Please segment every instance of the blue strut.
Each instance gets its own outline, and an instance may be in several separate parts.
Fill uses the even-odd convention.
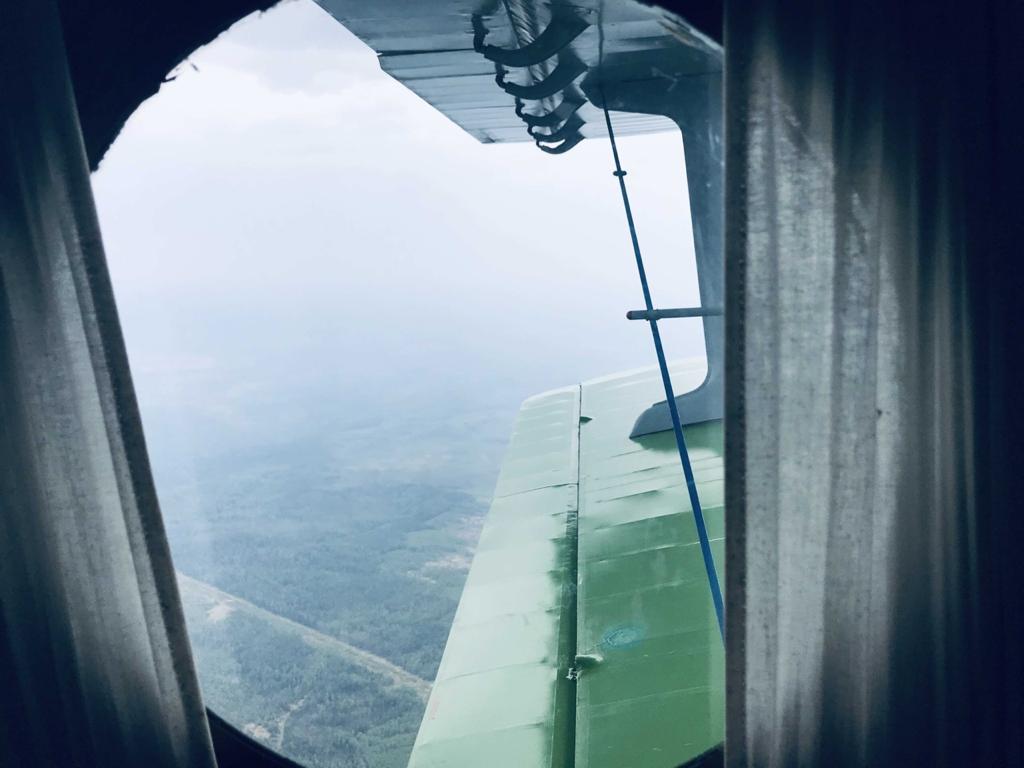
[[[647,317],[651,330],[678,450],[691,504],[711,594],[721,635],[724,642],[724,610],[721,589],[705,522],[683,433],[679,414],[650,292],[625,182],[626,171],[622,170],[610,114],[602,94],[603,109],[615,165],[614,175],[618,180],[646,307]]]

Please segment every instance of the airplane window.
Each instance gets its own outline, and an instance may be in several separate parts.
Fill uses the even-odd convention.
[[[521,435],[520,403],[537,394],[656,362],[646,323],[626,321],[642,300],[613,163],[606,139],[586,140],[556,158],[537,150],[533,143],[483,144],[380,69],[374,52],[312,2],[288,2],[246,19],[181,64],[156,95],[135,113],[93,178],[118,303],[205,702],[251,737],[308,766],[404,767],[410,758],[512,435]],[[662,306],[699,306],[683,147],[678,128],[619,139],[655,299]],[[656,621],[609,620],[593,653],[612,657],[653,637]],[[703,358],[701,320],[674,320],[665,332],[671,358]],[[614,428],[624,446],[638,445],[664,459],[664,468],[650,470],[682,483],[670,434],[628,443],[628,425]],[[663,398],[656,376],[635,414]]]

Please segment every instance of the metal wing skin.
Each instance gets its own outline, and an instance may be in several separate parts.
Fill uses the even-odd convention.
[[[721,70],[722,52],[717,45],[669,12],[628,0],[579,0],[573,3],[544,0],[513,0],[477,2],[466,0],[316,0],[324,8],[378,53],[382,69],[483,142],[535,141],[563,126],[576,113],[582,122],[577,134],[582,138],[606,135],[599,107],[601,85],[610,93],[627,82],[642,89],[653,82],[659,90],[676,87],[686,78]],[[629,109],[616,126],[620,135],[663,130],[672,125],[657,111]]]
[[[410,768],[486,765],[490,768],[542,768],[571,765],[593,768],[672,768],[705,752],[724,738],[724,654],[688,499],[671,433],[628,438],[636,412],[660,392],[659,374],[653,370],[616,375],[530,398],[522,407],[410,762]],[[691,457],[718,562],[723,562],[723,474],[721,421],[708,421],[685,429]],[[675,380],[693,387],[704,377],[702,361],[674,365]]]

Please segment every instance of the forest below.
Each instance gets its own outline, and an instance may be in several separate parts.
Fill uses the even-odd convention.
[[[385,416],[357,420],[329,419],[312,432],[244,442],[211,439],[187,447],[175,445],[176,426],[149,419],[154,465],[206,705],[255,738],[310,768],[405,768],[473,553],[514,411],[498,420],[461,403],[458,418],[439,410],[391,421]]]

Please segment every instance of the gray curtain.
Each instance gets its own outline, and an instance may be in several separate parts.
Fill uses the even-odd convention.
[[[149,465],[103,252],[57,16],[52,0],[0,3],[0,703],[0,766],[214,766],[212,749]]]
[[[1022,458],[1014,365],[1021,352],[1020,123],[1013,117],[1024,92],[1021,2],[878,2],[770,0],[726,3],[727,538],[728,766],[1024,765],[1022,589]]]

